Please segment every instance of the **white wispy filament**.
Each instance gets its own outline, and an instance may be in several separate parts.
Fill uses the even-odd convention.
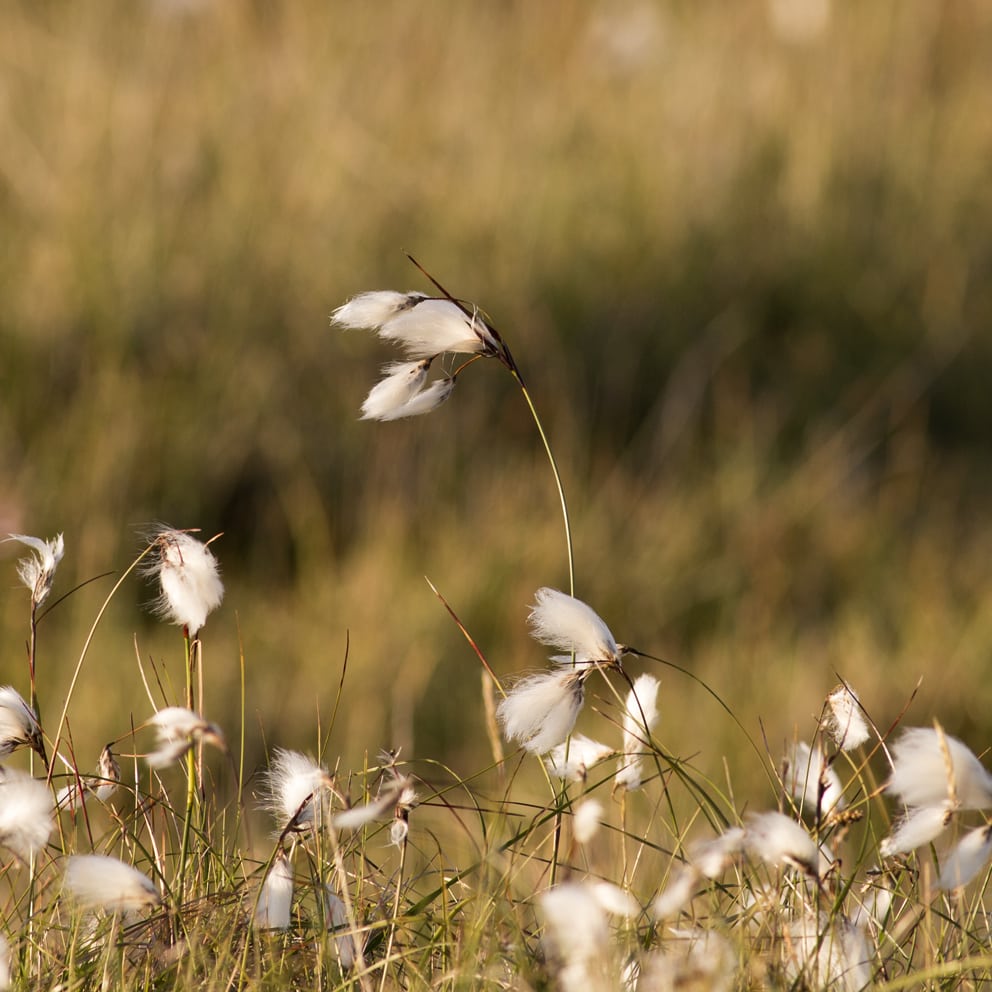
[[[569,653],[554,659],[558,663],[570,663],[574,654],[575,665],[618,664],[622,653],[605,622],[584,602],[558,590],[545,587],[538,590],[529,617],[532,635],[538,642]]]
[[[65,887],[76,901],[83,907],[123,913],[157,905],[161,902],[161,897],[153,882],[138,870],[116,858],[100,855],[78,855],[68,857],[65,873]]]
[[[945,859],[938,881],[938,887],[942,889],[953,889],[965,886],[973,879],[984,866],[992,855],[992,826],[985,825],[967,833]]]
[[[23,584],[32,592],[32,604],[36,608],[42,604],[50,593],[57,567],[64,555],[64,543],[63,536],[60,532],[54,539],[47,541],[31,536],[16,534],[10,534],[7,539],[19,542],[30,548],[35,553],[30,557],[18,561],[18,574]]]
[[[540,673],[525,677],[514,685],[497,707],[497,717],[508,740],[517,740],[526,749],[535,754],[544,754],[565,740],[571,732],[584,701],[584,678],[588,673],[584,670],[560,670]]]
[[[161,593],[152,606],[156,614],[167,621],[187,628],[191,638],[202,628],[208,615],[221,604],[224,592],[217,561],[208,546],[185,531],[166,528],[151,536],[154,550],[146,571],[158,580]]]

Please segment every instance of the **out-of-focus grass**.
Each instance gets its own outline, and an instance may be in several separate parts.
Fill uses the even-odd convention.
[[[218,719],[235,710],[240,636],[248,669],[248,709],[277,743],[316,747],[315,711],[329,718],[350,633],[349,673],[331,749],[353,756],[389,743],[467,767],[485,755],[476,660],[422,578],[442,590],[501,675],[542,663],[522,621],[535,588],[567,581],[555,494],[526,411],[508,377],[473,367],[448,406],[423,421],[375,426],[354,419],[386,350],[363,335],[328,330],[328,311],[363,288],[425,288],[401,251],[413,251],[453,292],[481,303],[511,343],[551,432],[574,514],[579,592],[624,639],[689,668],[727,698],[755,738],[779,739],[811,716],[839,673],[853,682],[873,714],[893,717],[924,675],[922,719],[989,732],[990,574],[987,453],[990,292],[988,58],[992,18],[980,2],[930,7],[834,4],[828,25],[803,43],[783,37],[764,4],[289,4],[159,3],[7,4],[0,33],[0,334],[2,338],[0,529],[67,537],[58,591],[131,560],[137,526],[154,519],[226,534],[215,547],[228,573],[228,601],[206,628],[207,707]],[[144,621],[136,584],[115,599],[87,661],[73,724],[79,756],[125,728],[141,691],[134,650],[181,673],[177,643]],[[665,672],[662,738],[675,751],[719,758],[747,745],[709,697],[681,676]],[[41,626],[42,701],[59,697],[110,578],[74,594]],[[17,652],[27,616],[10,561],[1,609],[5,681],[24,678]]]

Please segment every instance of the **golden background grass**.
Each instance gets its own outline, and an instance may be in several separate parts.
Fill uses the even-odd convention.
[[[327,755],[350,763],[387,745],[470,772],[487,760],[477,661],[422,577],[438,585],[501,675],[545,664],[524,623],[535,588],[567,583],[561,521],[545,458],[514,383],[497,368],[473,366],[448,405],[426,419],[383,425],[357,422],[358,408],[389,350],[364,333],[329,329],[328,312],[359,290],[427,288],[403,254],[412,251],[452,292],[483,305],[516,354],[551,436],[573,513],[578,592],[622,639],[693,670],[729,703],[756,740],[804,733],[840,674],[884,727],[924,678],[910,720],[939,719],[981,751],[989,733],[992,561],[988,502],[990,188],[992,16],[981,2],[922,5],[819,2],[713,4],[571,3],[46,3],[5,4],[0,35],[0,377],[0,530],[67,538],[54,596],[133,559],[149,520],[216,533],[228,598],[205,628],[206,711],[233,731],[238,715],[238,640],[245,646],[248,741],[316,749],[318,712],[326,731],[350,636],[349,672]],[[70,718],[79,763],[150,712],[134,656],[153,660],[181,683],[181,639],[141,611],[154,592],[131,580],[113,600],[86,660]],[[743,735],[698,686],[664,669],[659,740],[718,776],[727,755],[736,781],[760,774]],[[44,717],[59,708],[87,631],[113,580],[104,577],[66,599],[41,623],[39,674]],[[21,653],[29,605],[5,545],[2,679],[27,690]],[[588,710],[579,727],[604,737],[616,732]]]

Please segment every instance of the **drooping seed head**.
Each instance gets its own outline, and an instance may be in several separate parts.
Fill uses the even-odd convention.
[[[893,767],[886,789],[908,807],[939,807],[950,800],[959,809],[984,809],[992,806],[992,777],[971,750],[961,741],[935,728],[916,727],[906,729],[892,747]]]
[[[0,781],[0,844],[12,851],[22,862],[27,863],[45,847],[54,828],[54,807],[52,795],[45,782],[17,770],[4,769]]]
[[[258,930],[286,930],[290,927],[294,882],[293,871],[285,851],[280,849],[276,856],[261,888],[254,914],[254,925]]]
[[[190,710],[182,707],[174,706],[164,708],[156,712],[149,722],[156,728],[158,737],[158,747],[145,756],[149,767],[156,769],[164,767],[178,760],[190,750],[195,744],[202,741],[226,751],[226,745],[223,733],[217,725],[204,720],[201,716]]]
[[[571,662],[573,653],[576,666],[589,666],[597,664],[618,664],[622,653],[605,622],[584,602],[558,590],[545,587],[538,590],[529,617],[532,636],[541,643],[569,653],[565,656],[555,657],[555,661],[563,664]]]
[[[38,608],[50,594],[57,567],[64,555],[64,543],[63,536],[60,532],[54,539],[47,541],[26,535],[10,534],[5,540],[12,540],[24,544],[32,550],[32,556],[18,561],[18,573],[22,582],[31,592],[33,608]]]
[[[66,889],[75,901],[83,908],[125,913],[161,904],[161,897],[153,882],[137,869],[113,857],[91,854],[70,856],[67,860],[64,882]]]
[[[571,732],[584,701],[584,681],[587,671],[567,669],[540,673],[526,677],[515,684],[497,708],[497,717],[508,740],[517,740],[526,749],[535,754],[544,754],[565,740]]]
[[[44,757],[45,754],[41,729],[33,712],[18,692],[11,686],[0,687],[0,756],[6,756],[22,746],[29,746]]]

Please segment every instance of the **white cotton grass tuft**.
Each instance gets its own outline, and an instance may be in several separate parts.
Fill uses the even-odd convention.
[[[598,664],[619,665],[622,651],[606,624],[591,607],[579,599],[555,589],[544,587],[537,591],[529,617],[532,636],[541,643],[566,652],[567,655],[556,657],[555,661],[562,664],[572,663],[573,655],[576,666],[589,666]]]
[[[8,940],[4,934],[0,933],[0,992],[5,992],[12,987],[12,960],[11,951]]]
[[[350,932],[350,926],[344,901],[327,885],[324,890],[325,908],[325,918],[328,929],[334,934],[335,946],[340,966],[343,972],[350,971],[354,965],[357,958],[357,949],[355,940]]]
[[[550,775],[557,778],[575,781],[585,781],[591,768],[615,753],[614,748],[581,734],[576,734],[571,739],[556,746],[549,751],[544,761]]]
[[[331,820],[335,829],[356,829],[397,811],[404,815],[417,803],[417,797],[410,778],[396,775],[385,784],[377,797],[366,804],[350,808],[335,814]],[[406,837],[406,831],[400,828],[398,832],[403,835],[393,842],[399,844]]]
[[[820,874],[820,853],[815,842],[799,823],[782,813],[772,811],[748,816],[746,823],[744,845],[748,853],[773,866],[788,866],[797,868],[817,878]]]
[[[893,768],[886,789],[908,807],[940,807],[950,801],[957,809],[984,809],[992,806],[992,777],[973,753],[964,743],[936,728],[908,728],[892,746]]]
[[[939,889],[950,890],[966,886],[982,869],[992,856],[992,826],[985,825],[968,832],[947,855],[942,866],[937,885]]]
[[[604,808],[600,802],[592,797],[582,801],[575,806],[573,811],[572,828],[573,836],[576,843],[583,846],[589,843],[598,832],[605,814]]]
[[[378,330],[379,336],[398,345],[412,358],[427,358],[446,353],[495,354],[497,345],[485,323],[477,313],[467,314],[455,302],[445,299],[428,298],[420,300],[382,324]]]
[[[44,849],[54,828],[54,806],[52,794],[44,781],[36,779],[24,772],[5,768],[0,770],[0,845],[10,850],[23,862],[27,863]]]
[[[287,930],[290,926],[294,884],[293,871],[285,851],[280,848],[274,860],[260,890],[254,913],[254,926],[260,930]]]
[[[651,910],[654,917],[660,920],[676,917],[690,902],[699,886],[702,877],[698,869],[691,865],[684,865],[675,870],[668,883],[652,904]]]
[[[371,390],[362,406],[363,419],[391,420],[403,416],[401,412],[404,406],[423,389],[429,372],[430,360],[403,363],[393,363],[384,367],[385,376]]]
[[[100,802],[107,802],[119,786],[121,775],[120,766],[110,744],[106,744],[97,763],[96,774],[77,777],[74,773],[71,781],[58,792],[56,806],[61,810],[68,810],[74,812],[82,807],[87,796],[92,795]]]
[[[661,949],[645,955],[641,960],[637,988],[641,992],[651,990],[704,989],[708,992],[730,992],[736,986],[735,975],[737,956],[729,941],[716,931],[700,928],[670,928]]]
[[[395,363],[385,367],[386,376],[371,390],[362,406],[362,419],[389,421],[422,415],[431,412],[447,400],[454,388],[455,378],[446,376],[426,385],[431,358],[419,362]]]
[[[658,679],[648,674],[643,674],[636,679],[627,695],[623,720],[623,734],[622,753],[618,761],[618,770],[615,776],[615,786],[629,791],[640,788],[642,781],[642,754],[649,745],[652,731],[658,720],[657,698],[660,686]]]
[[[47,598],[51,590],[56,570],[64,555],[64,543],[62,533],[48,541],[27,535],[9,534],[5,540],[19,542],[32,550],[33,555],[18,562],[18,573],[22,582],[31,592],[33,609],[39,607]]]
[[[221,604],[224,592],[217,561],[207,543],[201,542],[189,532],[170,528],[161,528],[148,535],[153,548],[145,571],[159,581],[160,593],[153,605],[153,610],[160,618],[185,628],[191,637],[195,636],[204,625],[208,615]]]
[[[954,810],[950,803],[946,801],[942,804],[911,809],[896,823],[893,832],[881,841],[879,851],[882,857],[891,857],[902,854],[907,854],[920,847],[930,843],[938,837],[950,823]]]
[[[545,924],[543,943],[546,955],[556,969],[559,987],[566,992],[582,992],[616,987],[609,981],[608,968],[609,934],[607,912],[601,901],[590,887],[577,882],[565,882],[545,891],[538,896],[538,907]]]
[[[381,338],[395,343],[412,359],[429,359],[445,353],[496,354],[498,345],[486,323],[476,311],[469,313],[453,300],[428,297],[420,293],[401,293],[393,291],[375,291],[358,294],[331,314],[332,323],[345,327],[375,330]]]
[[[830,988],[861,990],[871,987],[872,971],[872,958],[863,931],[838,915],[831,919],[825,914],[806,913],[788,925],[782,946],[785,954],[783,969],[789,987],[825,989]]]
[[[116,858],[102,855],[73,855],[67,859],[64,882],[66,890],[79,905],[88,909],[100,909],[113,913],[126,913],[161,904],[162,899],[154,883],[141,872]]]
[[[585,670],[557,670],[527,676],[513,686],[497,708],[497,717],[508,740],[516,740],[527,750],[535,754],[544,754],[565,740],[571,732],[584,701],[584,679],[587,674]]]
[[[326,770],[310,757],[299,752],[277,748],[265,777],[267,789],[264,800],[266,806],[276,819],[281,831],[290,830],[305,830],[313,827],[316,819],[315,808],[319,812],[323,801],[322,792],[331,786],[331,779]]]
[[[34,713],[18,692],[11,686],[0,687],[0,757],[8,755],[22,746],[29,746],[44,758],[45,754],[41,729]]]
[[[861,708],[858,696],[848,685],[840,684],[827,696],[824,729],[840,750],[848,751],[858,747],[869,739],[869,729]]]
[[[416,292],[404,293],[393,291],[371,291],[357,295],[331,313],[331,321],[345,328],[366,329],[376,329],[405,310],[428,298],[425,294]]]
[[[783,762],[783,778],[786,790],[799,806],[813,812],[819,816],[825,817],[844,808],[843,786],[837,774],[826,761],[820,748],[812,749],[804,742],[798,742],[790,749]]]
[[[223,733],[216,724],[208,722],[191,710],[177,706],[171,706],[158,711],[148,722],[156,728],[159,743],[155,750],[146,755],[146,763],[153,769],[162,768],[180,759],[198,742],[208,743],[226,751],[226,745]]]
[[[744,848],[747,840],[747,831],[741,827],[731,827],[716,838],[696,844],[690,851],[690,859],[693,866],[705,877],[712,880],[720,876]]]

